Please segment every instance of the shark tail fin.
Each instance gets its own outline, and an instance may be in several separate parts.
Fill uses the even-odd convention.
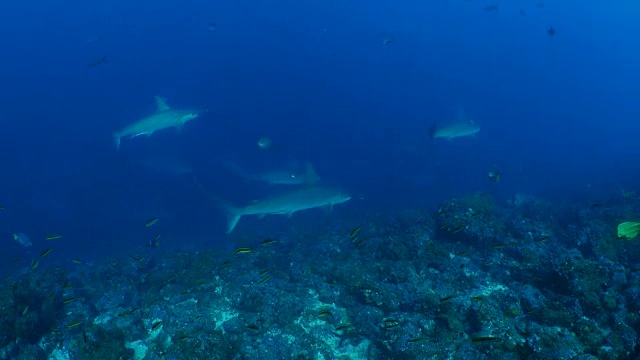
[[[223,199],[219,196],[203,187],[201,184],[197,183],[196,186],[202,190],[205,195],[217,205],[222,208],[226,212],[228,221],[226,233],[229,234],[233,231],[243,214],[242,214],[240,210],[227,201]]]
[[[120,135],[116,133],[116,134],[113,135],[114,140],[117,151],[120,147],[121,137]]]
[[[305,182],[307,184],[314,184],[319,183],[320,179],[311,163],[308,162],[306,165]]]
[[[434,140],[436,133],[437,129],[437,125],[438,124],[434,123],[429,127],[429,136],[430,140]]]
[[[241,217],[242,217],[242,214],[238,212],[235,208],[229,208],[231,209],[227,209],[227,215],[228,221],[226,233],[229,234],[233,231]]]

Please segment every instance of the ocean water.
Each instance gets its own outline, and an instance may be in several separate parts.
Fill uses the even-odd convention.
[[[640,222],[640,90],[639,5],[632,2],[556,1],[292,1],[116,1],[106,2],[4,0],[0,5],[0,130],[4,137],[0,145],[0,271],[5,295],[0,300],[0,358],[106,358],[168,359],[173,358],[375,359],[476,358],[638,358],[638,239],[618,239],[616,228],[622,222]],[[160,117],[155,97],[165,99],[171,115]],[[198,117],[183,124],[180,110],[192,111]],[[32,246],[14,239],[24,233]],[[435,136],[448,130],[453,139]],[[233,217],[243,215],[232,229]]]

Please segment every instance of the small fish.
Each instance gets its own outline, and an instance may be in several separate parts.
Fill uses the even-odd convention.
[[[34,269],[38,268],[39,262],[40,259],[34,259],[36,260],[32,260],[31,264],[31,268]]]
[[[339,326],[338,326],[334,329],[337,331],[345,330],[351,327],[351,325],[341,325]]]
[[[548,35],[551,36],[555,36],[556,34],[556,32],[554,28],[553,27],[549,27],[547,31]]]
[[[451,230],[451,233],[456,233],[461,231],[465,229],[465,225],[462,225],[458,226]]]
[[[255,331],[259,331],[260,329],[261,328],[257,325],[253,323],[249,323],[251,324],[247,324],[246,327],[249,330]]]
[[[257,284],[262,284],[268,281],[272,278],[272,276],[268,276],[258,281]]]
[[[268,239],[263,240],[261,244],[263,246],[265,246],[278,242],[278,240],[270,238],[266,238]]]
[[[414,343],[422,341],[428,339],[425,337],[418,337],[416,338],[412,338],[407,340],[407,342],[412,343]]]
[[[332,318],[333,314],[330,312],[332,311],[327,310],[323,310],[318,313],[318,317],[324,317],[331,316]]]
[[[151,327],[151,331],[154,331],[159,328],[158,327],[162,325],[162,321],[156,321],[158,322],[154,322]]]
[[[270,272],[270,269],[264,269],[259,272],[259,276],[262,276]]]
[[[481,343],[489,343],[502,341],[502,339],[498,337],[487,336],[483,336],[481,337],[474,337],[471,339],[472,343],[476,344]]]
[[[28,313],[29,307],[30,306],[26,306],[22,312],[21,315],[24,316]]]
[[[176,279],[177,275],[174,275],[168,279],[167,282],[168,283],[175,279]]]
[[[81,264],[85,263],[81,260],[79,259],[73,259],[71,261],[74,263]]]
[[[65,328],[69,329],[72,328],[76,327],[83,323],[83,321],[76,321],[74,322],[70,322],[65,325]]]
[[[496,243],[491,245],[492,248],[502,248],[506,246],[506,244],[502,243]]]
[[[14,232],[13,237],[13,239],[17,242],[21,244],[22,246],[27,247],[32,246],[32,243],[30,239],[26,234],[22,233],[16,234]]]
[[[52,248],[48,248],[46,249],[40,254],[40,258],[42,258],[49,254],[50,252],[51,254]]]
[[[235,255],[242,254],[250,253],[253,251],[249,248],[245,247],[241,247],[241,248],[236,249],[233,254]]]
[[[350,233],[349,236],[350,238],[354,238],[354,236],[356,236],[360,231],[361,230],[361,226],[359,226],[355,227]]]
[[[546,236],[543,236],[536,241],[538,242],[544,242],[550,238],[550,236],[548,235],[544,235]]]
[[[148,220],[145,225],[148,229],[149,228],[155,224],[159,221],[159,218],[157,217],[155,217]]]
[[[101,58],[93,61],[87,64],[87,67],[95,67],[102,64],[107,63],[107,56],[102,56]]]
[[[158,234],[154,236],[154,240],[158,240],[161,236],[162,235]]]
[[[66,304],[71,303],[76,301],[76,298],[65,298],[64,300],[63,298],[63,303]]]
[[[62,289],[68,289],[72,287],[71,283],[68,283],[63,286],[62,285]]]
[[[442,303],[446,302],[454,298],[458,297],[458,295],[449,295],[444,297],[439,300],[441,304]]]
[[[49,241],[52,240],[54,240],[62,238],[64,236],[57,234],[54,234],[47,236],[45,239]]]

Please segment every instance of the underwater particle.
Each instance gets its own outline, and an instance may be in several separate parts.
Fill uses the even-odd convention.
[[[45,240],[51,241],[52,240],[56,240],[62,238],[63,236],[59,234],[54,234],[46,236]]]
[[[270,137],[260,137],[262,138],[258,139],[257,144],[258,147],[263,150],[267,150],[271,148],[273,145],[273,143]]]
[[[210,31],[215,31],[217,28],[217,23],[215,22],[211,22],[207,23],[207,29]]]
[[[519,13],[521,16],[525,16],[526,15],[526,11],[523,9],[522,8],[519,12]]]
[[[488,175],[489,180],[490,180],[493,182],[497,182],[501,180],[501,175],[498,171],[494,170],[490,171],[489,170],[487,177]]]
[[[491,5],[484,7],[484,11],[497,11],[498,9],[498,5],[494,5],[496,4],[492,5]]]
[[[547,30],[548,35],[550,36],[554,36],[556,35],[556,31],[555,30],[551,25]]]
[[[155,217],[150,219],[146,222],[145,226],[148,228],[152,226],[158,222],[159,220],[159,218],[157,217]]]
[[[640,234],[640,222],[625,222],[618,225],[617,231],[619,239],[627,239],[632,240]]]
[[[32,246],[32,243],[30,239],[26,234],[22,233],[15,234],[14,232],[13,237],[13,239],[17,242],[21,244],[23,247],[27,247]]]
[[[384,46],[388,46],[395,42],[395,38],[390,34],[388,33],[385,33],[378,35],[378,40],[380,44]]]

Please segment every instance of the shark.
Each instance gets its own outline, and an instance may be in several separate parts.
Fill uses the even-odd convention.
[[[431,139],[441,138],[449,140],[456,138],[476,135],[480,130],[480,126],[468,118],[464,110],[460,109],[456,120],[447,126],[439,127],[434,125],[429,129]]]
[[[226,164],[232,172],[241,177],[248,182],[257,182],[272,185],[311,185],[318,184],[321,180],[311,163],[306,164],[304,171],[297,166],[291,167],[288,169],[277,170],[260,173],[252,173],[233,163],[228,163]]]
[[[152,114],[134,123],[127,126],[113,135],[117,150],[120,148],[121,138],[126,137],[135,137],[143,135],[150,136],[157,131],[169,128],[181,129],[185,123],[197,118],[202,112],[194,110],[178,109],[171,108],[166,104],[165,100],[158,96],[155,97],[156,107],[156,111]]]
[[[261,218],[267,215],[281,215],[292,216],[295,212],[322,207],[328,207],[332,208],[335,205],[344,203],[350,200],[351,196],[344,191],[338,188],[325,186],[304,186],[293,190],[281,193],[265,199],[253,202],[245,207],[240,208],[231,206],[226,206],[228,221],[226,234],[230,234],[235,228],[242,216],[251,215],[256,215]]]

